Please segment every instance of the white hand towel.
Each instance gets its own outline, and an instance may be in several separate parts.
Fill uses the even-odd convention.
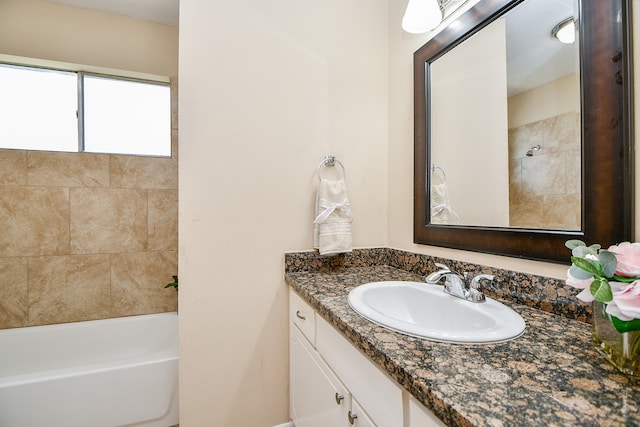
[[[459,217],[451,208],[446,184],[442,183],[443,184],[432,184],[431,189],[431,223],[436,224],[459,224]]]
[[[318,249],[321,255],[326,255],[349,252],[352,252],[352,239],[351,232],[352,212],[347,198],[346,185],[344,180],[327,180],[321,178],[318,187],[316,202],[316,213],[317,217],[314,221],[314,248]]]

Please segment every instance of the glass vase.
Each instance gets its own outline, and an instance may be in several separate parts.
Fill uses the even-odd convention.
[[[597,351],[604,356],[620,371],[624,373],[636,376],[640,376],[640,331],[634,331],[621,333],[616,330],[611,321],[610,317],[606,312],[606,305],[595,300],[593,303],[593,342]]]

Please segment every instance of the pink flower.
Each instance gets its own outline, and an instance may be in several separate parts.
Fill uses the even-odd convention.
[[[582,280],[577,279],[571,275],[569,271],[567,271],[567,278],[566,283],[571,286],[578,289],[584,289],[576,297],[581,300],[585,302],[593,302],[594,298],[590,291],[590,286],[593,281],[593,278]]]
[[[640,243],[634,243],[625,242],[609,247],[609,251],[616,254],[617,262],[616,274],[626,277],[640,277]]]
[[[610,282],[613,294],[613,300],[608,304],[606,312],[624,321],[629,321],[640,317],[640,279],[630,284],[624,284],[616,282]]]

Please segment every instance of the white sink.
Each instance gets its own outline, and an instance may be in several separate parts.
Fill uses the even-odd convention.
[[[416,282],[387,281],[368,283],[354,288],[350,293],[348,299],[349,304],[358,314],[375,323],[404,334],[436,341],[463,343],[495,343],[518,337],[525,330],[525,323],[521,316],[510,308],[493,299],[487,298],[485,302],[475,303],[466,301],[444,293],[442,286]]]

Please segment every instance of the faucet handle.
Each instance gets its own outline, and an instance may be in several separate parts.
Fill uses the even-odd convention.
[[[439,268],[439,269],[444,270],[450,271],[450,268],[447,266],[441,263],[434,262],[434,265]]]
[[[481,285],[480,280],[493,280],[495,276],[487,274],[480,274],[472,279],[469,286],[469,296],[472,302],[484,302],[486,299],[484,293],[480,289]]]
[[[481,285],[480,281],[483,280],[492,280],[496,277],[493,275],[485,274],[481,274],[479,275],[474,277],[471,281],[470,285],[470,289],[474,289],[478,290],[479,289]]]

